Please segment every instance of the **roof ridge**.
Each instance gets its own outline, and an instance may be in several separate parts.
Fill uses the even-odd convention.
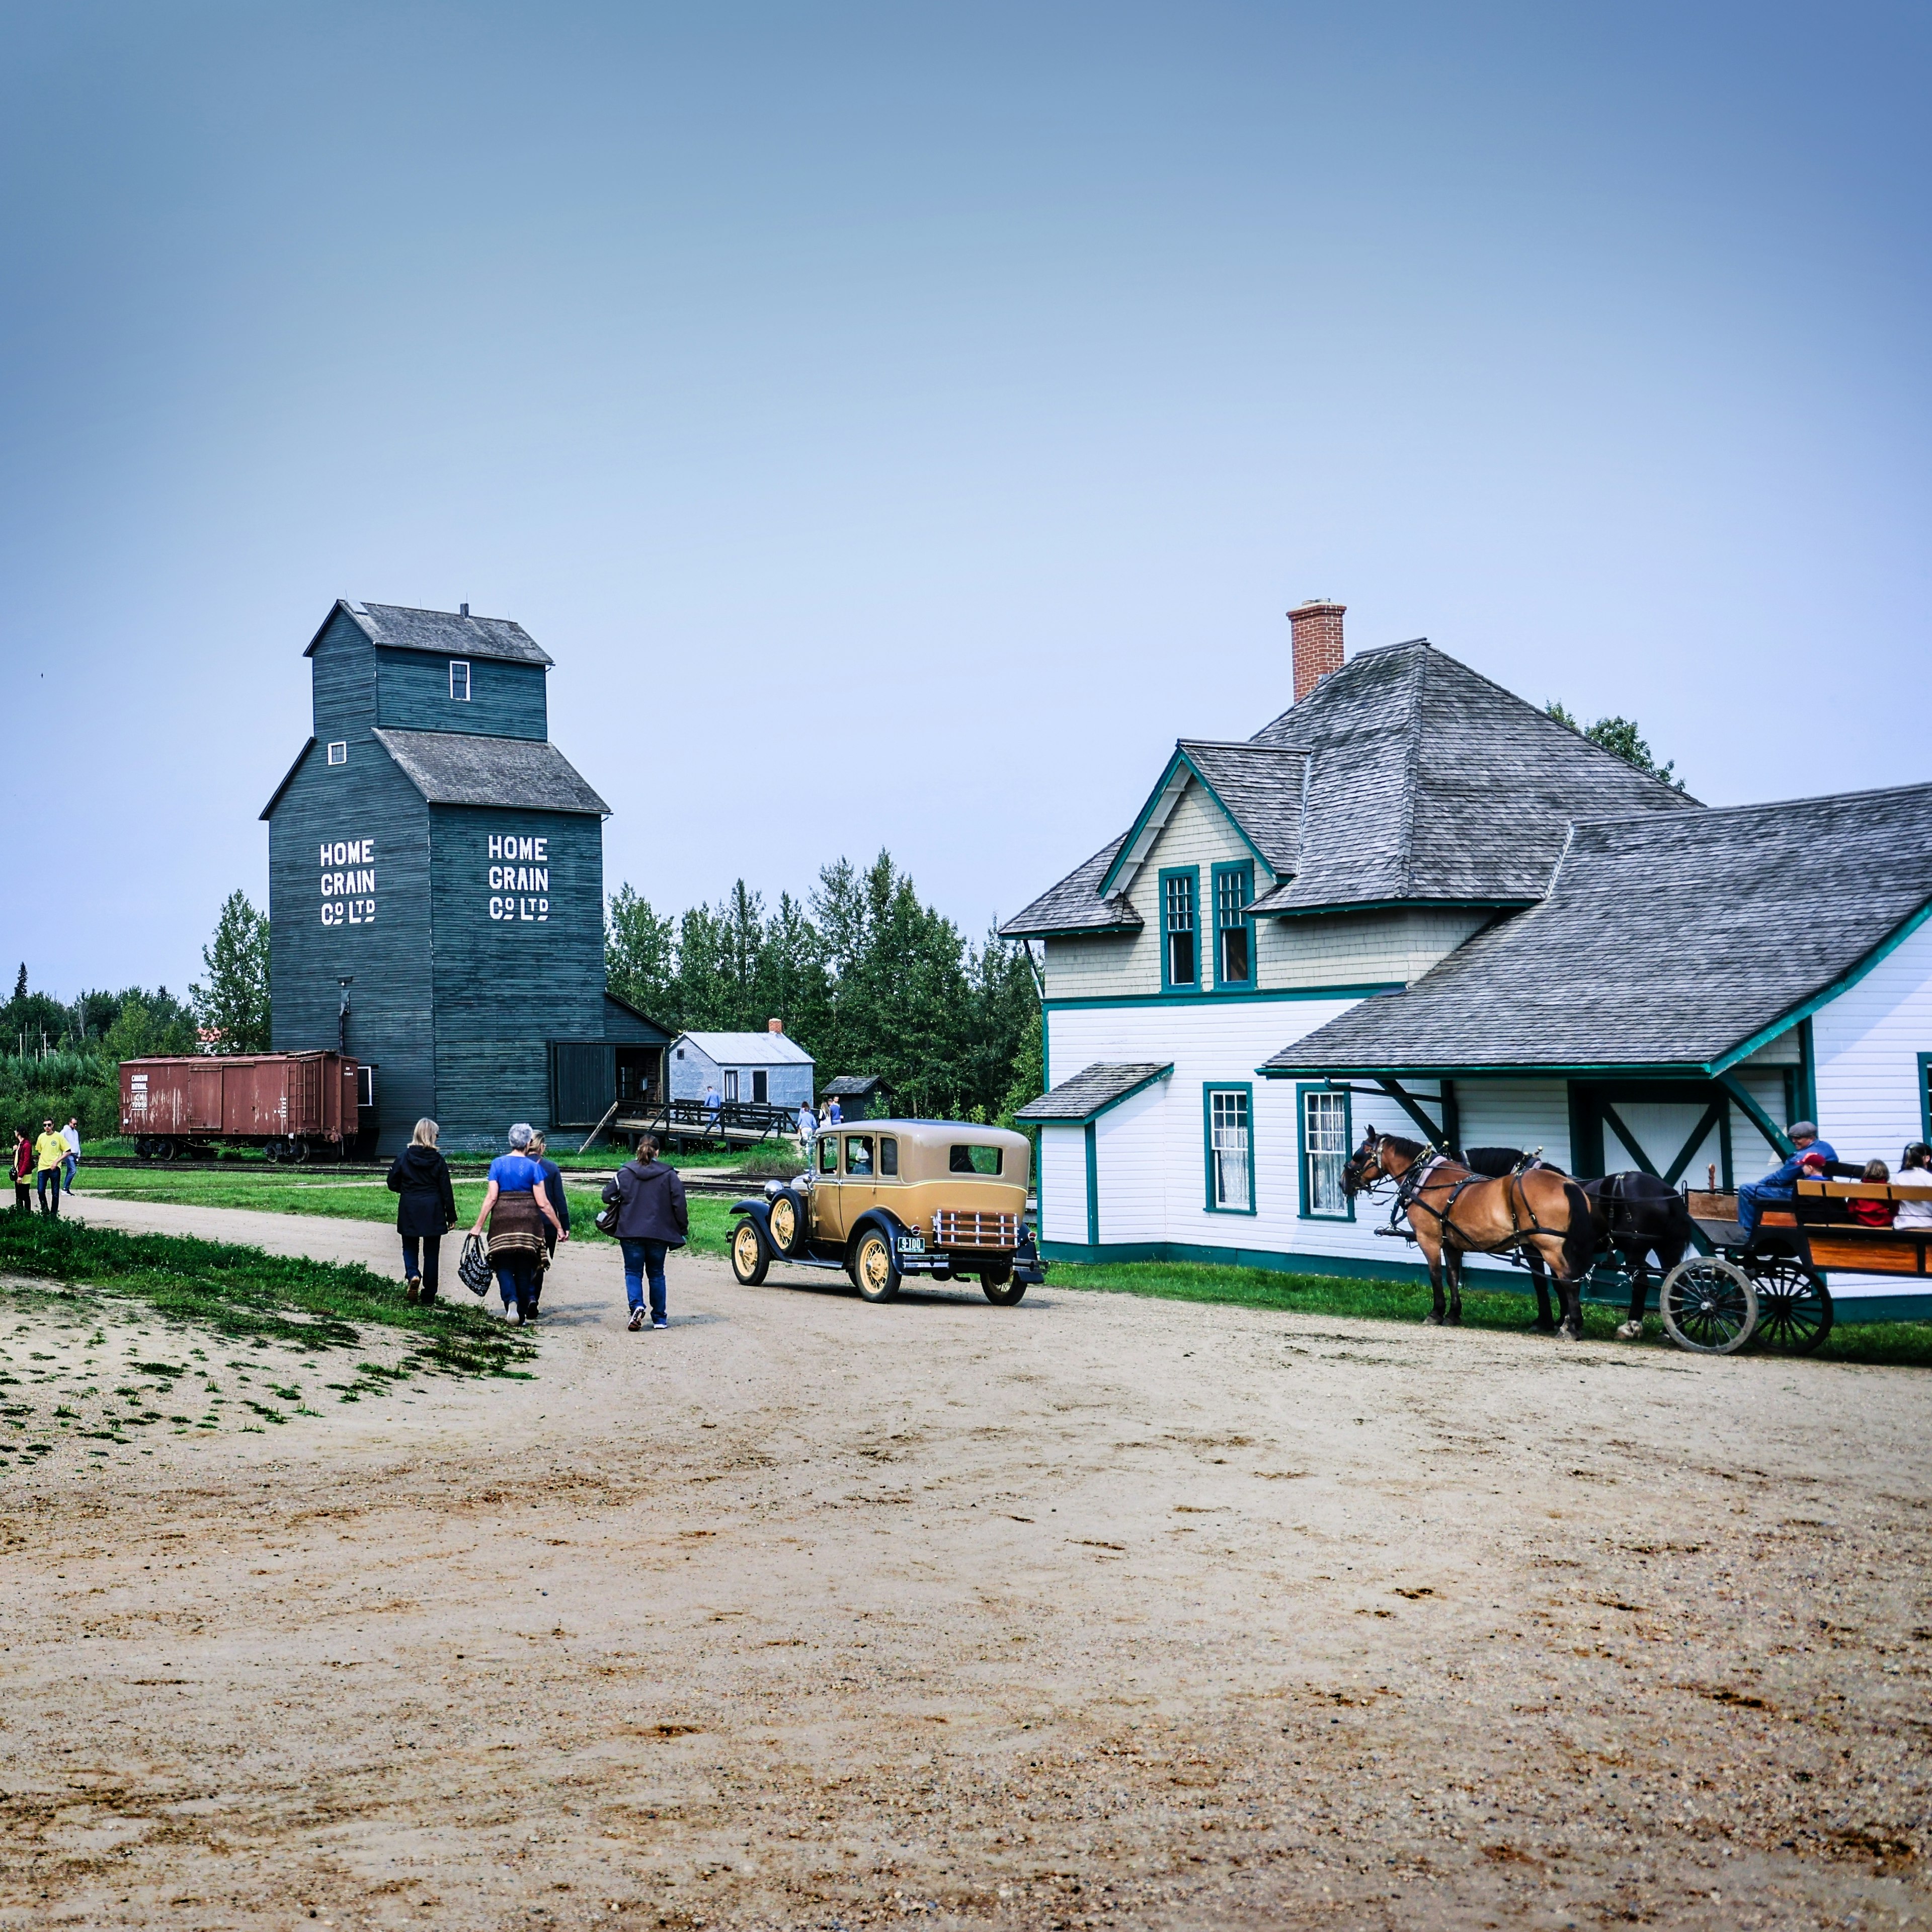
[[[1413,892],[1414,877],[1414,838],[1416,800],[1419,788],[1421,700],[1428,660],[1423,659],[1412,670],[1410,710],[1404,778],[1405,793],[1400,851],[1402,868],[1402,883],[1405,897]]]
[[[1224,740],[1196,737],[1177,739],[1177,746],[1196,746],[1213,748],[1259,752],[1285,756],[1305,757],[1310,754],[1304,749],[1287,746],[1258,743],[1252,740]]]
[[[1742,814],[1789,809],[1797,806],[1870,800],[1932,791],[1932,779],[1916,782],[1846,792],[1815,794],[1796,798],[1750,802],[1720,807],[1690,800],[1697,822]],[[1640,811],[1574,819],[1574,826],[1618,824],[1628,822],[1677,823],[1676,814]]]

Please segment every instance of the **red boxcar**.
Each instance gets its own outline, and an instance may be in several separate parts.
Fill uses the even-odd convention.
[[[360,1103],[374,1097],[364,1093],[366,1070],[355,1060],[330,1051],[304,1053],[128,1059],[121,1064],[121,1133],[134,1138],[141,1156],[171,1160],[191,1147],[220,1144],[262,1146],[271,1160],[303,1160],[314,1150],[326,1149],[338,1156],[352,1149],[358,1132]]]

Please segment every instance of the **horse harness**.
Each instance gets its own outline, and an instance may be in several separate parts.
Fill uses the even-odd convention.
[[[1451,1240],[1460,1252],[1501,1255],[1513,1261],[1519,1259],[1522,1246],[1534,1235],[1553,1232],[1543,1228],[1526,1192],[1516,1185],[1524,1172],[1540,1166],[1540,1150],[1522,1156],[1508,1177],[1484,1176],[1470,1170],[1455,1185],[1442,1207],[1420,1198],[1435,1171],[1447,1162],[1447,1155],[1435,1152],[1430,1158],[1418,1160],[1397,1179],[1387,1233],[1414,1240],[1414,1234],[1396,1225],[1406,1216],[1412,1226],[1417,1207],[1432,1215],[1439,1223],[1441,1240],[1448,1246]],[[1453,1212],[1462,1192],[1474,1184],[1495,1178],[1504,1179],[1512,1234],[1492,1247],[1470,1246],[1452,1224]],[[1530,1224],[1524,1228],[1517,1216],[1518,1194]]]

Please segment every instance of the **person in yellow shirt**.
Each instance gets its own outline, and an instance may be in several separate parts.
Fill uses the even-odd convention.
[[[56,1130],[52,1119],[44,1120],[43,1131],[35,1144],[37,1193],[42,1213],[58,1217],[62,1164],[69,1150],[63,1136]]]

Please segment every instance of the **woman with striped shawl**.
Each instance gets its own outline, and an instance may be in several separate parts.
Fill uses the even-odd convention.
[[[562,1234],[559,1216],[547,1198],[542,1168],[526,1153],[535,1131],[528,1124],[518,1123],[508,1130],[509,1151],[490,1163],[487,1191],[472,1233],[480,1233],[488,1222],[490,1261],[496,1277],[507,1319],[520,1326],[534,1312],[537,1282],[548,1260],[542,1223],[545,1218]]]

